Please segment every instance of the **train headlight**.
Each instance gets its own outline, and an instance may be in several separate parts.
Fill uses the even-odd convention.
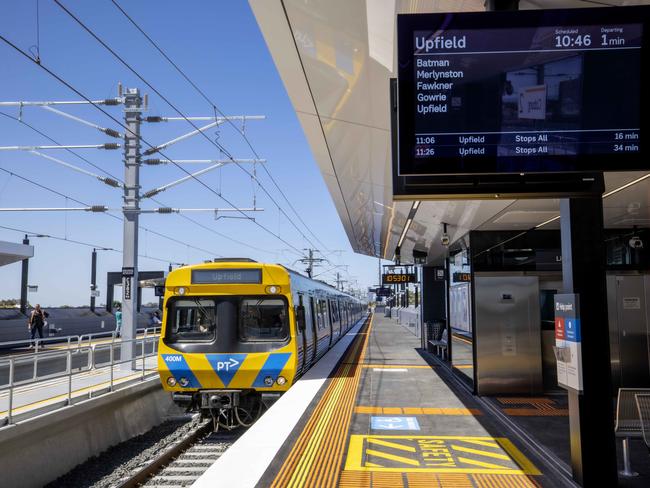
[[[177,291],[179,295],[185,295],[186,291],[186,288],[182,287],[179,287]]]
[[[277,379],[277,383],[279,386],[283,386],[286,382],[286,378],[282,376],[279,376]]]
[[[270,376],[268,376],[264,378],[264,382],[265,386],[269,387],[273,386],[274,381],[272,377]]]
[[[270,294],[278,294],[282,292],[281,287],[276,285],[266,286],[266,292]]]
[[[184,377],[182,377],[179,379],[179,383],[181,387],[187,387],[189,384],[190,383],[188,379]]]
[[[168,385],[168,386],[172,387],[176,386],[176,380],[174,377],[170,377],[168,378],[167,378],[166,382]]]

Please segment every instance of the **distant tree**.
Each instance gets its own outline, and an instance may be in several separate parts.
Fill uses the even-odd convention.
[[[20,306],[20,299],[4,299],[0,300],[0,308],[16,308]],[[28,307],[32,307],[31,306],[28,301],[27,305]]]

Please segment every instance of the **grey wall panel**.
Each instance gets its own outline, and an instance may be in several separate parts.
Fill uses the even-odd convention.
[[[475,276],[475,322],[477,385],[477,392],[481,395],[514,394],[537,394],[542,391],[542,369],[539,294],[539,279],[535,276],[481,276],[478,272]]]

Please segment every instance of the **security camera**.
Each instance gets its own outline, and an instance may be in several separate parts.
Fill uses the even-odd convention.
[[[443,233],[441,237],[441,244],[446,247],[450,245],[450,238],[448,234],[447,233]]]
[[[644,246],[643,242],[640,237],[636,236],[633,236],[629,241],[629,246],[634,249],[642,249]]]

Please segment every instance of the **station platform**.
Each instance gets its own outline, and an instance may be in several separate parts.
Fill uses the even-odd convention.
[[[157,379],[157,336],[141,334],[132,341],[138,358],[133,364],[121,360],[122,339],[106,338],[98,338],[75,344],[48,344],[37,351],[17,349],[0,357],[0,426],[35,416],[103,394],[151,378]]]
[[[211,467],[193,486],[213,486],[216,480],[225,485],[286,487],[314,486],[367,487],[483,487],[488,488],[577,486],[548,464],[535,447],[521,442],[488,412],[483,405],[453,380],[449,371],[420,349],[420,340],[408,332],[393,319],[376,315],[356,327],[288,392]],[[298,406],[301,402],[307,404],[303,412]]]

